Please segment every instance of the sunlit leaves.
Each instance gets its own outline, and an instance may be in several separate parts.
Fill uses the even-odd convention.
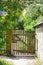
[[[24,16],[24,21],[23,19],[24,23],[24,30],[27,31],[31,31],[29,30],[34,31],[34,26],[38,21],[39,20],[41,19],[37,17],[42,17],[43,13],[43,4],[39,5],[40,4],[31,4],[27,10],[26,16]]]
[[[2,0],[4,1],[0,1],[0,2],[3,7],[3,10],[7,13],[1,17],[0,21],[3,22],[4,26],[3,27],[10,29],[15,25],[13,25],[16,21],[17,19],[17,22],[19,18],[21,14],[21,13],[25,7],[25,2],[24,4],[25,0]],[[1,8],[2,10],[2,7]]]

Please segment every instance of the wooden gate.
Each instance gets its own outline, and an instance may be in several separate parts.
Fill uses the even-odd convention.
[[[33,32],[26,32],[22,30],[13,30],[13,34],[12,37],[13,35],[12,40],[12,54],[15,56],[28,56],[30,54],[35,54],[35,33]]]

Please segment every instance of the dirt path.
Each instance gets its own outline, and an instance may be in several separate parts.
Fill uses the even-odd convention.
[[[24,57],[17,58],[16,56],[16,58],[14,57],[10,58],[5,56],[0,56],[0,59],[3,59],[8,61],[12,63],[14,64],[12,65],[38,65],[35,63],[37,63],[35,58],[33,57],[26,57],[28,58]]]

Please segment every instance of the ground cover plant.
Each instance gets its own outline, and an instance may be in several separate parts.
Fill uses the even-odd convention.
[[[0,59],[0,65],[12,65],[10,62]]]

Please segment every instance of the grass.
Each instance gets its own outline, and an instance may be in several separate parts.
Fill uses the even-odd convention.
[[[39,62],[39,58],[36,58],[37,65],[42,65],[40,61]]]
[[[0,65],[11,65],[13,64],[9,62],[4,60],[0,59]]]

